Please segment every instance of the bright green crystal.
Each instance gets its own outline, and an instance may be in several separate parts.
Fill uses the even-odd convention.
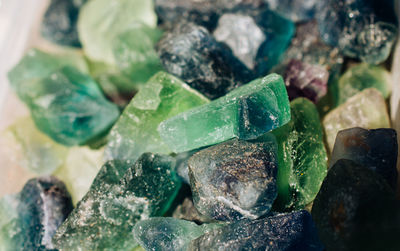
[[[146,153],[141,156],[135,164],[131,164],[124,161],[115,160],[106,163],[102,168],[95,179],[89,191],[58,230],[53,240],[56,248],[63,250],[129,250],[137,246],[132,234],[132,230],[137,221],[156,216],[161,216],[168,210],[180,187],[181,183],[173,170],[175,163],[172,157]]]
[[[151,27],[155,27],[157,23],[157,18],[154,9],[152,0],[91,0],[81,8],[78,21],[78,27],[79,37],[86,55],[93,61],[98,61],[114,65],[116,62],[113,55],[113,41],[118,35],[136,25],[138,22],[146,24]]]
[[[279,165],[277,178],[278,196],[275,207],[279,210],[295,210],[303,208],[315,198],[326,175],[327,171],[327,155],[323,140],[323,133],[317,109],[314,104],[307,99],[303,98],[298,98],[290,103],[292,120],[289,123],[273,131],[278,143],[278,161]]]
[[[165,217],[156,217],[138,222],[135,226],[133,231],[136,241],[147,250],[158,250],[162,251],[173,250],[186,250],[191,241],[213,230],[223,226],[222,224],[208,224],[198,225],[193,222],[189,221]]]
[[[34,80],[38,80],[46,77],[56,70],[65,66],[71,66],[76,68],[83,73],[88,73],[88,67],[82,54],[74,50],[70,50],[64,51],[60,54],[50,54],[37,49],[30,49],[13,69],[7,74],[11,85],[19,96],[23,99],[27,94],[26,93]]]
[[[76,145],[83,144],[108,130],[120,114],[117,107],[105,99],[96,82],[93,81],[91,77],[80,72],[76,69],[68,66],[60,69],[52,73],[48,76],[38,81],[33,81],[28,85],[26,85],[22,93],[17,91],[22,100],[27,104],[31,111],[31,114],[37,127],[57,142],[66,145]]]
[[[349,98],[353,96],[363,90],[369,88],[375,88],[380,91],[385,99],[389,97],[391,90],[391,81],[392,81],[390,73],[382,66],[378,66],[370,65],[366,63],[361,63],[350,68],[343,74],[339,80],[339,104],[343,103]]]
[[[63,166],[57,170],[53,175],[57,177],[63,181],[71,195],[74,205],[76,205],[88,191],[93,181],[102,165],[103,161],[103,155],[104,149],[97,150],[93,150],[88,147],[74,147],[69,149],[68,155]]]
[[[156,44],[161,37],[162,33],[160,30],[151,28],[147,26],[138,24],[137,27],[131,28],[116,37],[113,42],[113,52],[118,68],[134,82],[137,83],[145,83],[156,73],[163,69],[157,53],[154,48]]]
[[[67,148],[55,142],[36,128],[35,124],[29,116],[18,120],[1,134],[0,133],[4,145],[4,149],[7,153],[6,157],[20,166],[27,169],[32,172],[39,175],[50,174],[55,170],[63,165],[67,156],[68,152]]]
[[[390,122],[385,100],[381,93],[374,88],[368,88],[348,99],[345,103],[328,113],[323,120],[323,125],[325,130],[327,142],[331,152],[333,150],[335,139],[338,132],[344,129],[359,127],[366,129],[386,128],[390,128]]]
[[[281,126],[287,123],[290,119],[290,110],[288,97],[282,77],[276,74],[271,74],[263,78],[254,80],[248,84],[238,88],[232,91],[226,95],[205,105],[198,107],[176,116],[161,123],[158,129],[161,137],[168,146],[176,152],[182,152],[222,142],[232,138],[247,139],[253,139],[258,137],[273,129]]]
[[[108,144],[105,153],[106,159],[119,159],[135,161],[143,152],[153,152],[166,154],[171,152],[169,147],[163,143],[157,131],[157,126],[164,120],[174,116],[191,108],[207,103],[209,101],[196,91],[192,89],[180,80],[164,72],[160,72],[150,79],[147,84],[142,87],[136,96],[132,99],[111,131]]]

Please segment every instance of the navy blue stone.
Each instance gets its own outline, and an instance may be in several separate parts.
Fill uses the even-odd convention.
[[[312,215],[318,229],[319,236],[326,247],[328,251],[331,250],[399,250],[400,246],[398,239],[400,232],[400,210],[399,203],[395,199],[393,191],[387,183],[382,177],[371,170],[352,161],[343,159],[338,161],[329,171],[313,204]]]
[[[396,188],[398,174],[396,166],[397,162],[398,145],[397,140],[397,134],[395,130],[386,128],[382,129],[376,129],[368,130],[361,128],[350,128],[352,129],[341,130],[337,135],[330,163],[330,168],[340,159],[346,159],[351,160],[380,174],[389,184],[395,191]]]
[[[79,11],[80,7],[88,0],[51,0],[50,6],[48,8],[45,14],[42,22],[41,31],[42,35],[47,39],[58,44],[63,45],[77,47],[81,47],[81,44],[79,40],[77,28],[77,24]]]
[[[72,210],[73,207],[71,198],[63,182],[53,177],[40,177],[28,181],[22,190],[19,195],[19,203],[17,208],[21,232],[14,237],[21,239],[16,242],[18,246],[22,244],[18,250],[46,250],[54,248],[51,242],[51,240],[57,229],[64,221]]]
[[[157,50],[164,68],[170,73],[180,78],[192,87],[211,99],[215,99],[224,95],[235,88],[252,80],[253,76],[249,70],[237,59],[233,55],[231,50],[222,44],[218,43],[204,27],[198,26],[192,23],[182,23],[175,27],[173,31],[166,33],[157,46]]]
[[[315,226],[311,216],[307,211],[303,210],[286,214],[280,214],[254,221],[244,220],[235,222],[225,227],[215,230],[200,237],[192,241],[188,249],[189,251],[202,250],[217,250],[222,251],[251,250],[298,251],[311,251],[324,250],[323,246],[319,240]]]

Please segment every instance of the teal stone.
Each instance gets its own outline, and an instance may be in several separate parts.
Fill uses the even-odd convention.
[[[245,139],[243,140],[254,139],[270,131],[287,123],[290,119],[290,110],[288,96],[282,77],[276,74],[271,74],[263,78],[255,80],[247,84],[232,91],[225,96],[211,102],[211,103],[195,108],[164,121],[159,125],[158,130],[162,139],[175,152],[183,152],[218,143],[234,138]]]
[[[167,251],[172,250],[186,250],[191,241],[209,232],[222,226],[222,224],[217,224],[219,223],[198,225],[192,222],[173,218],[161,217],[157,217],[141,221],[136,224],[133,231],[135,238],[139,244],[147,250]]]
[[[53,240],[56,248],[63,250],[130,250],[138,245],[132,235],[133,227],[139,220],[162,215],[167,211],[179,190],[181,183],[173,170],[175,163],[173,157],[144,153],[134,165],[124,161],[115,160],[107,162],[102,168],[93,182],[89,191],[80,202],[57,232]]]
[[[107,131],[112,125],[119,115],[118,107],[106,100],[96,83],[92,78],[71,67],[67,66],[56,71],[44,78],[33,82],[24,88],[24,93],[20,93],[20,97],[30,108],[32,117],[37,127],[43,132],[57,142],[66,145],[81,145]]]

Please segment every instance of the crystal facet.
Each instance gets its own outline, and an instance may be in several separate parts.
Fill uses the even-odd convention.
[[[316,6],[318,2],[317,0],[266,0],[270,9],[291,20],[297,22],[308,20],[313,18],[315,14],[316,10]]]
[[[396,170],[398,148],[396,131],[392,129],[382,129],[368,130],[360,128],[353,128],[349,129],[343,130],[337,134],[330,162],[330,166],[333,166],[339,159],[347,159],[355,162],[374,171],[384,177],[390,186],[395,190],[397,182],[397,168]]]
[[[86,250],[129,250],[137,246],[131,232],[137,221],[150,217],[163,215],[170,206],[180,187],[179,179],[172,170],[175,164],[172,157],[144,153],[135,164],[117,160],[108,162],[104,165],[96,177],[89,191],[80,202],[57,232],[53,241],[57,249],[72,250],[80,248]]]
[[[273,131],[277,139],[278,145],[279,166],[277,180],[278,192],[278,196],[275,207],[279,210],[288,210],[304,208],[308,203],[312,202],[318,192],[327,172],[327,155],[324,144],[323,132],[319,118],[318,112],[314,104],[303,98],[298,98],[291,102],[291,110],[292,118],[290,122],[286,125]]]
[[[135,161],[141,154],[148,151],[167,154],[171,152],[170,148],[166,144],[162,142],[156,128],[162,121],[194,107],[207,103],[207,99],[197,92],[193,90],[180,80],[164,72],[160,72],[150,79],[148,83],[142,87],[138,94],[133,98],[111,131],[108,144],[105,153],[107,159],[119,159]]]
[[[361,127],[366,129],[385,128],[389,128],[390,126],[389,116],[387,110],[386,104],[384,99],[380,92],[373,88],[368,88],[347,100],[346,102],[327,114],[323,120],[323,125],[325,130],[327,141],[330,151],[332,151],[337,133],[341,130],[356,127]]]
[[[199,212],[216,220],[233,221],[244,218],[256,219],[268,213],[277,195],[276,183],[277,167],[277,147],[275,137],[270,134],[270,138],[261,143],[251,143],[235,139],[211,147],[203,150],[193,155],[189,160],[189,174],[194,203]]]
[[[248,84],[234,90],[225,96],[218,99],[210,103],[188,111],[176,116],[161,123],[158,129],[161,137],[168,146],[176,152],[183,152],[202,147],[219,143],[233,138],[246,139],[253,139],[262,135],[271,130],[286,124],[290,119],[290,110],[288,96],[282,78],[276,74],[272,74],[260,79],[256,79]]]

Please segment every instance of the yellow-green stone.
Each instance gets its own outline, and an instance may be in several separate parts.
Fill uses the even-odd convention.
[[[343,103],[349,98],[353,96],[363,90],[369,88],[375,88],[380,91],[384,98],[388,98],[391,92],[391,83],[392,79],[390,74],[384,67],[380,66],[376,66],[365,63],[361,63],[350,68],[343,74],[339,80],[339,94],[338,92],[339,100],[339,104]]]
[[[208,103],[208,99],[203,96],[175,77],[164,72],[159,72],[144,85],[126,108],[110,133],[109,141],[105,153],[106,159],[119,159],[135,161],[142,153],[147,152],[162,153],[167,154],[172,152],[168,146],[163,143],[157,131],[158,125],[164,120],[174,116],[189,109],[203,104]]]
[[[278,196],[275,206],[277,210],[284,211],[301,209],[315,198],[326,175],[327,171],[327,155],[323,140],[323,132],[318,113],[315,105],[307,99],[303,98],[298,98],[290,103],[292,120],[282,127],[273,131],[278,143],[278,174],[277,178]]]
[[[276,74],[271,74],[263,78],[255,80],[230,92],[226,95],[210,103],[183,113],[176,116],[161,123],[158,129],[163,140],[174,152],[183,152],[209,145],[216,144],[233,138],[246,139],[254,139],[270,131],[287,123],[290,119],[290,110],[288,96],[282,77]]]

